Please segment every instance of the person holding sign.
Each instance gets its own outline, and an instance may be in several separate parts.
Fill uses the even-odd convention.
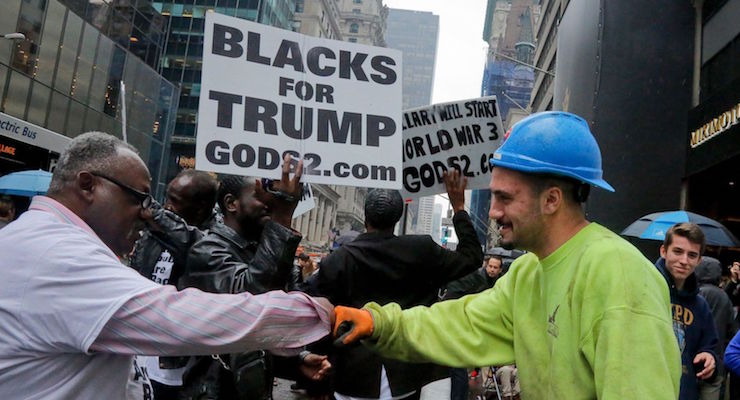
[[[237,293],[248,292],[254,294],[283,289],[288,281],[293,267],[293,258],[301,238],[301,234],[291,228],[292,215],[301,196],[302,161],[297,164],[294,175],[290,177],[291,159],[287,155],[283,161],[282,177],[280,181],[263,181],[253,178],[231,175],[225,176],[220,180],[217,201],[224,215],[224,223],[212,227],[205,236],[191,247],[187,259],[185,273],[180,281],[181,287],[194,287],[207,292],[224,293]],[[267,399],[271,397],[273,378],[273,357],[264,351],[259,350],[255,352],[232,354],[215,359],[209,356],[198,358],[197,362],[191,363],[183,378],[185,398],[200,398],[204,391],[219,398],[228,399]],[[330,366],[325,357],[311,354],[301,358],[305,368],[310,370],[309,377],[324,377]],[[298,367],[299,361],[297,357],[293,361],[283,360],[288,367]]]
[[[455,251],[448,250],[435,243],[430,235],[394,235],[393,231],[403,212],[403,201],[398,191],[385,189],[373,189],[367,195],[364,207],[366,232],[332,252],[322,263],[309,289],[310,294],[326,297],[334,304],[359,307],[369,301],[382,303],[397,302],[403,306],[430,305],[437,300],[438,289],[450,281],[461,277],[480,267],[483,257],[482,251],[469,216],[464,209],[465,203],[464,192],[468,181],[456,170],[452,170],[444,176],[448,195],[454,212],[453,222],[460,241]],[[337,351],[331,359],[335,367],[335,396],[337,400],[363,399],[418,398],[423,384],[448,376],[449,368],[429,364],[417,365],[382,357],[361,346]]]
[[[346,345],[359,340],[382,355],[408,361],[433,362],[456,367],[517,364],[523,399],[674,399],[678,397],[681,372],[680,352],[673,332],[668,288],[659,272],[635,247],[601,225],[586,220],[583,207],[592,185],[610,191],[615,190],[602,178],[601,153],[586,121],[575,115],[564,112],[535,113],[517,123],[490,161],[494,168],[490,185],[492,196],[489,214],[499,225],[502,246],[530,251],[517,259],[492,289],[455,300],[404,310],[397,304],[370,303],[359,309],[337,306],[334,328],[338,343]]]
[[[331,305],[323,299],[313,299],[301,293],[272,292],[259,295],[241,294],[214,294],[192,289],[178,291],[173,285],[159,285],[122,264],[118,258],[129,253],[151,213],[150,175],[146,165],[131,146],[108,134],[92,132],[76,136],[61,154],[46,196],[34,196],[29,210],[16,221],[0,231],[0,267],[4,271],[0,286],[0,378],[0,399],[87,399],[123,400],[133,355],[204,355],[263,349],[280,349],[298,353],[302,347],[328,335],[332,314]]]

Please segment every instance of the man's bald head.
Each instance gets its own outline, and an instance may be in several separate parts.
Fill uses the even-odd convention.
[[[215,203],[218,187],[218,183],[214,176],[206,172],[189,169],[180,172],[167,186],[167,200],[164,206],[184,218],[189,225],[200,226],[210,218]]]

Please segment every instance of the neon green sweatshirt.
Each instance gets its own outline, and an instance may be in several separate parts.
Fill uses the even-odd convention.
[[[372,338],[365,343],[386,356],[408,361],[427,361],[458,367],[517,364],[523,399],[677,399],[681,367],[679,348],[673,332],[668,287],[657,269],[630,244],[604,227],[592,222],[545,259],[539,261],[534,254],[526,254],[515,261],[510,270],[492,289],[456,300],[438,303],[430,307],[416,307],[403,311],[394,303],[382,307],[373,302],[365,306],[373,315],[375,326]]]

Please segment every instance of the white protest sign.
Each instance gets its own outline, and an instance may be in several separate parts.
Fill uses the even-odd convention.
[[[310,184],[304,183],[303,186],[303,194],[293,213],[292,218],[294,219],[309,211],[315,207],[315,200],[313,194],[312,189]]]
[[[196,146],[196,169],[217,172],[280,179],[283,154],[287,153],[304,160],[304,182],[401,189],[401,53],[396,50],[312,37],[236,18],[210,12],[206,15],[202,77]]]
[[[450,168],[459,169],[468,179],[468,189],[482,189],[489,186],[491,167],[489,161],[500,144],[504,133],[496,96],[473,99],[432,105],[403,111],[403,187],[401,194],[407,200],[446,192],[442,173]]]

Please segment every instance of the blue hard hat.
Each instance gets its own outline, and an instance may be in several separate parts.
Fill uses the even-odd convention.
[[[589,129],[587,122],[579,116],[567,112],[557,111],[549,111],[534,114],[516,123],[508,137],[495,152],[490,162],[494,166],[529,173],[549,174],[568,177],[614,192],[614,188],[602,178],[602,167],[601,154],[597,143]]]

